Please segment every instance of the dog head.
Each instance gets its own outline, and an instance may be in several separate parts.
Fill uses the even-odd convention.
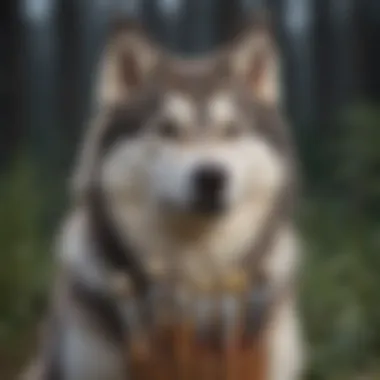
[[[288,167],[286,156],[288,145],[286,133],[280,117],[278,65],[277,51],[268,29],[255,20],[248,30],[241,32],[233,42],[207,57],[194,60],[178,58],[158,48],[140,29],[130,25],[118,29],[108,46],[102,65],[98,96],[99,103],[103,108],[101,128],[94,151],[101,157],[102,176],[106,189],[132,202],[148,204],[165,213],[172,212],[187,215],[218,216],[237,208],[271,195],[284,183]]]

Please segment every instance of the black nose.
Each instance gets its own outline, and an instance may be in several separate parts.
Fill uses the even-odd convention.
[[[215,194],[219,192],[224,186],[225,180],[225,175],[224,171],[220,168],[216,166],[205,166],[197,170],[195,174],[195,184],[197,189],[199,193],[211,194]]]
[[[223,205],[223,197],[227,179],[226,171],[221,167],[209,164],[198,168],[195,172],[193,177],[194,189],[194,206],[200,211],[206,211],[208,212],[217,211],[221,209]]]

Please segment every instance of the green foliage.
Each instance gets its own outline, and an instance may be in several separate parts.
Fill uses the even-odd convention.
[[[339,138],[335,141],[336,145],[337,163],[333,176],[336,185],[339,185],[343,194],[350,205],[352,210],[368,217],[378,218],[380,214],[380,121],[380,107],[366,105],[364,104],[353,108],[342,117],[340,123]]]
[[[1,259],[0,272],[0,342],[8,345],[18,338],[18,333],[22,331],[34,320],[36,313],[36,304],[45,293],[46,284],[50,271],[50,261],[47,255],[47,243],[42,230],[42,222],[43,199],[41,190],[37,184],[33,163],[23,157],[18,160],[12,166],[1,178],[0,193],[0,255]]]
[[[380,230],[380,223],[378,226],[359,224],[353,219],[348,219],[335,208],[332,200],[312,200],[302,224],[303,234],[305,239],[306,253],[303,275],[302,300],[304,320],[308,337],[311,347],[311,379],[333,379],[338,378],[351,379],[374,365],[380,359],[380,305],[377,300],[380,281],[378,274],[380,269],[379,244],[378,234]]]
[[[355,379],[362,374],[375,369],[380,359],[380,306],[378,299],[380,284],[380,258],[379,254],[380,244],[380,171],[380,108],[360,105],[346,112],[337,122],[338,128],[325,139],[321,139],[314,149],[314,162],[323,163],[323,167],[308,167],[308,176],[312,179],[315,170],[319,176],[322,172],[322,186],[316,186],[317,190],[310,193],[301,211],[300,223],[307,249],[303,274],[302,304],[308,336],[311,346],[311,379]],[[368,379],[379,379],[380,375],[368,375]]]

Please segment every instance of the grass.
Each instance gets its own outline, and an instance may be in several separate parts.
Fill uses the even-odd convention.
[[[377,366],[380,361],[380,305],[378,301],[380,281],[378,274],[380,269],[378,227],[361,224],[356,220],[352,220],[334,210],[335,203],[327,200],[322,201],[312,200],[307,214],[303,217],[302,229],[306,247],[301,294],[301,303],[306,331],[311,348],[310,379],[326,380],[331,379],[359,379],[358,375],[370,371]],[[380,377],[369,377],[374,380]]]

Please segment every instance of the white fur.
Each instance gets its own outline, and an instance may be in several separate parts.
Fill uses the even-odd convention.
[[[297,380],[302,379],[305,363],[305,358],[304,347],[302,343],[302,336],[298,312],[292,298],[289,302],[284,303],[276,315],[270,330],[268,339],[269,345],[269,373],[268,380]]]
[[[63,340],[63,353],[62,357],[66,375],[65,380],[125,380],[125,365],[127,361],[124,352],[120,352],[120,349],[107,340],[99,331],[93,328],[77,313],[71,309],[66,317],[65,334]]]
[[[219,94],[214,97],[211,101],[209,105],[209,110],[210,118],[215,125],[219,126],[226,122],[236,119],[237,111],[232,98],[227,94]]]
[[[296,304],[294,289],[288,289],[296,284],[291,282],[296,279],[300,261],[300,245],[295,231],[289,226],[285,226],[280,233],[275,241],[276,243],[266,262],[265,269],[272,285],[276,290],[286,289],[287,293],[284,299],[280,302],[279,307],[270,326],[268,339],[270,356],[270,365],[269,380],[296,380],[301,379],[305,364],[306,357],[305,348],[302,343],[303,339],[299,317],[299,311]]]
[[[79,276],[81,280],[95,288],[104,290],[108,285],[108,277],[106,269],[104,265],[95,253],[95,248],[91,241],[88,231],[88,224],[87,215],[84,210],[78,209],[67,218],[63,225],[62,232],[58,244],[59,265],[70,274],[74,274]]]
[[[194,105],[184,94],[178,93],[171,93],[167,95],[164,104],[163,114],[168,117],[175,121],[179,124],[184,124],[188,126],[195,121],[196,111]]]

